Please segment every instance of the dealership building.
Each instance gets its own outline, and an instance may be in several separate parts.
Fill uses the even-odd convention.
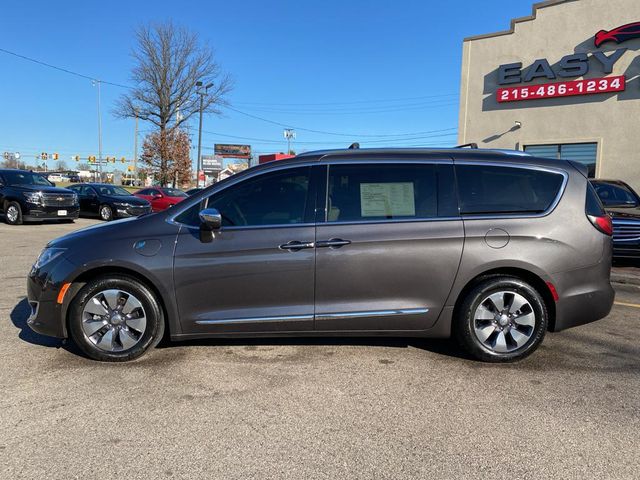
[[[625,180],[640,192],[640,0],[555,0],[534,4],[531,16],[513,20],[509,30],[464,39],[459,124],[459,144],[476,143],[482,148],[499,148],[523,150],[539,156],[575,160],[587,165],[592,177]]]

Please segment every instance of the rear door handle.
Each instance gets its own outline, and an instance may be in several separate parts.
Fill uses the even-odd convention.
[[[325,247],[334,248],[339,248],[343,246],[351,244],[351,240],[345,240],[338,238],[333,238],[331,239],[326,241],[322,241],[316,242],[315,246],[318,248],[327,248]]]
[[[289,241],[288,243],[280,245],[279,249],[283,250],[296,251],[304,249],[314,248],[316,243],[312,242]]]

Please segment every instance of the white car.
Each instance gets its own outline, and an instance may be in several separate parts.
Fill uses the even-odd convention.
[[[50,182],[68,182],[69,178],[60,174],[51,174],[47,177]]]

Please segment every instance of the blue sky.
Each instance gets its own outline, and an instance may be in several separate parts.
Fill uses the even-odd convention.
[[[530,14],[532,2],[528,0],[457,1],[445,2],[404,0],[245,1],[67,1],[4,2],[0,47],[96,78],[123,84],[129,83],[134,28],[142,23],[170,20],[198,32],[215,50],[220,65],[235,78],[235,87],[229,99],[236,110],[283,124],[344,135],[320,134],[297,129],[296,151],[342,146],[358,140],[362,146],[403,145],[452,145],[456,140],[461,49],[463,37],[507,29],[511,18]],[[0,52],[0,151],[19,151],[29,160],[37,151],[58,152],[68,164],[70,155],[98,155],[96,90],[91,81],[46,68]],[[286,150],[281,127],[229,110],[222,116],[205,116],[204,153],[210,153],[214,143],[250,143],[256,153],[267,153]],[[117,119],[111,114],[114,101],[122,94],[122,88],[102,85],[103,155],[133,157],[133,121]],[[197,118],[191,122],[195,147]],[[150,126],[141,124],[141,138]],[[411,136],[400,134],[439,131]]]

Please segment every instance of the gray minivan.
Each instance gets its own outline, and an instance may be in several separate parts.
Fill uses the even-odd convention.
[[[312,152],[246,170],[200,192],[166,211],[79,230],[48,243],[29,274],[28,297],[33,312],[27,323],[38,333],[63,338],[71,337],[83,352],[96,360],[123,361],[137,358],[168,334],[171,340],[218,337],[381,335],[387,336],[454,337],[472,356],[485,361],[508,361],[524,358],[539,346],[548,330],[553,332],[604,318],[612,307],[614,293],[609,281],[612,250],[610,217],[605,214],[582,166],[574,162],[536,158],[512,152],[457,149],[362,149]]]

